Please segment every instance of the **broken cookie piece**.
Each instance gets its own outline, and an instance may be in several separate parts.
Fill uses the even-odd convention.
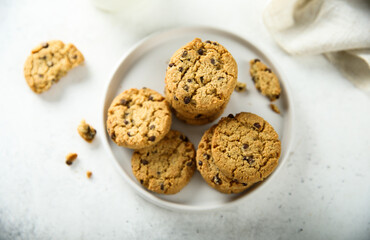
[[[270,99],[270,101],[274,101],[280,97],[281,89],[279,81],[275,73],[258,59],[254,59],[250,61],[250,74],[254,83],[256,88],[264,95]]]
[[[85,120],[82,120],[80,124],[77,129],[80,136],[85,140],[90,143],[91,142],[92,142],[96,134],[96,130],[90,125],[85,122]]]
[[[280,114],[280,110],[279,109],[275,104],[271,103],[270,106],[271,109],[275,112],[279,114]]]
[[[49,90],[51,86],[59,81],[62,77],[66,75],[69,70],[82,64],[84,58],[81,52],[72,44],[64,44],[62,41],[56,40],[41,43],[31,51],[31,55],[27,59],[24,65],[24,75],[27,83],[33,92],[39,94],[48,90]]]
[[[87,171],[86,174],[87,178],[89,178],[89,180],[92,176],[92,172],[91,171]]]
[[[246,84],[241,82],[237,82],[235,89],[237,92],[242,92],[246,91]]]
[[[70,153],[66,155],[66,164],[70,166],[71,165],[72,165],[75,160],[76,159],[78,155],[75,153]]]

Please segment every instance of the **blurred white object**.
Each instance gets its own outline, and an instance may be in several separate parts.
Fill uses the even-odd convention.
[[[130,5],[136,1],[134,0],[91,0],[92,3],[97,7],[105,11],[114,12],[120,11],[122,10],[129,5]]]
[[[350,80],[358,87],[370,93],[370,1],[366,0],[271,0],[264,12],[263,16],[265,24],[275,40],[284,50],[293,55],[314,54],[323,54]]]

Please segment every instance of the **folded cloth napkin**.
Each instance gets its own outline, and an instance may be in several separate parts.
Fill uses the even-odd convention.
[[[263,15],[264,22],[270,32],[275,40],[284,50],[293,55],[316,54],[323,54],[331,62],[351,81],[358,87],[370,94],[370,0],[271,0],[265,9]]]

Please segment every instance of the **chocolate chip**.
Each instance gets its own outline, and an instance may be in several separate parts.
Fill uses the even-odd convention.
[[[258,129],[262,128],[260,127],[262,126],[258,123],[254,123],[253,126]]]
[[[147,160],[142,159],[140,162],[142,163],[140,164],[147,165],[149,162]]]
[[[157,171],[157,175],[160,175],[162,173],[159,171]]]
[[[160,188],[162,190],[164,190],[164,185],[165,184],[161,183]]]
[[[244,160],[248,162],[249,164],[253,164],[255,161],[252,156],[247,156],[249,157],[244,156],[243,159]]]
[[[129,132],[127,132],[127,134],[130,138],[131,137],[131,133]]]
[[[228,117],[229,118],[234,118],[234,115],[233,114],[229,114]]]
[[[210,158],[210,155],[205,153],[204,152],[203,157],[207,160],[211,159]]]
[[[259,62],[260,62],[260,59],[254,59],[254,63]]]
[[[68,161],[67,159],[66,164],[70,166],[71,164],[72,166],[73,161],[69,160]]]
[[[256,82],[256,79],[253,75],[252,80],[254,82]]]
[[[150,141],[154,142],[156,138],[155,136],[150,136],[149,138],[148,136],[148,141]]]
[[[250,146],[248,144],[243,144],[243,149],[246,149]]]
[[[54,84],[56,81],[56,79],[54,78],[51,80]]]
[[[224,79],[224,77],[219,77],[218,80],[220,80]]]
[[[191,161],[186,164],[188,166],[192,166],[193,162]]]
[[[184,98],[184,102],[185,104],[189,104],[191,100],[191,98],[187,96],[185,97]]]
[[[198,161],[198,165],[202,166],[203,164],[203,162],[202,161]]]
[[[209,40],[205,41],[205,43],[212,43],[210,42],[212,41]]]
[[[150,129],[154,129],[155,127],[155,125],[150,125],[149,127]]]
[[[211,61],[211,64],[215,65],[216,63],[214,59],[213,58],[209,61]]]
[[[182,53],[182,57],[186,57],[188,53],[186,50]]]
[[[181,134],[179,138],[183,141],[188,142],[189,140],[187,136],[182,135]]]
[[[203,55],[204,51],[203,49],[200,49],[197,51],[199,55]]]
[[[203,83],[204,77],[202,75],[200,78],[201,83]]]
[[[140,183],[143,184],[145,182],[141,179],[140,178]]]
[[[130,101],[128,101],[125,99],[121,99],[120,102],[121,105],[127,106],[129,102]]]
[[[189,88],[188,84],[187,86],[186,84],[183,88],[184,90],[188,92]]]
[[[178,99],[175,95],[174,98],[174,100],[178,101]]]
[[[266,67],[265,71],[271,73],[272,72],[271,69],[267,68]]]
[[[149,156],[149,152],[147,152],[146,156]]]
[[[280,97],[280,94],[276,95],[273,96],[277,99]]]
[[[39,77],[42,78],[45,76],[43,74],[39,74]]]
[[[215,184],[220,185],[222,182],[218,175],[218,174],[214,176],[213,181]]]
[[[129,121],[125,120],[124,119],[124,123],[125,125],[129,124]]]
[[[151,101],[153,100],[153,96],[151,95],[149,95],[148,100]]]
[[[169,66],[170,67],[172,67],[176,65],[174,63],[170,63]]]
[[[218,44],[216,42],[212,42],[214,43],[212,44],[217,46]]]
[[[72,57],[73,59],[77,59],[77,55],[73,55]]]
[[[192,83],[192,79],[191,79],[186,80],[190,83],[191,81]]]
[[[179,71],[182,72],[183,71],[183,67],[179,67]]]
[[[242,183],[243,186],[247,186],[247,183]]]
[[[113,132],[110,136],[112,140],[113,138],[113,141],[116,137],[115,133]]]
[[[197,119],[201,117],[202,115],[203,114],[199,114],[195,116],[195,119]]]
[[[48,58],[45,56],[43,56],[38,59],[41,59],[46,60]]]
[[[43,42],[45,43],[42,43],[42,47],[44,48],[48,48],[49,44],[47,42]]]

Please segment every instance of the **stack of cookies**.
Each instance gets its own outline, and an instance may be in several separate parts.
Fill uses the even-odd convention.
[[[212,187],[221,192],[226,193],[240,193],[254,184],[263,180],[269,176],[277,166],[281,150],[281,144],[278,138],[278,135],[270,124],[260,117],[251,113],[242,112],[234,116],[231,114],[227,117],[222,118],[217,125],[215,125],[205,132],[199,144],[196,157],[197,163],[197,168],[206,182]]]
[[[165,80],[165,93],[166,99],[172,108],[176,116],[180,119],[189,124],[201,125],[211,122],[219,117],[223,112],[237,83],[237,75],[238,71],[236,62],[232,56],[223,46],[216,42],[208,41],[203,42],[198,37],[192,41],[179,49],[174,53],[167,68]]]

